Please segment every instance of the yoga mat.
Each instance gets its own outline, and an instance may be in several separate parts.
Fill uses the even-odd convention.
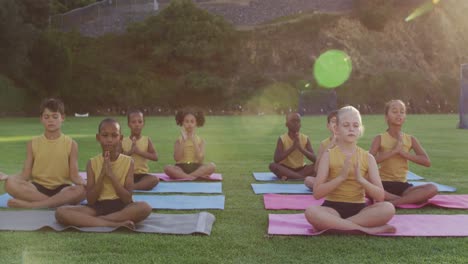
[[[154,209],[174,209],[178,210],[191,209],[224,209],[225,200],[225,196],[223,195],[198,196],[178,195],[133,195],[133,201],[142,201],[146,202]]]
[[[194,181],[190,179],[173,179],[163,173],[151,173],[151,175],[157,176],[160,180],[165,181],[171,182],[172,181]],[[210,175],[209,179],[198,179],[195,181],[222,181],[222,175],[220,174],[215,173],[215,174]]]
[[[468,209],[468,195],[437,195],[432,198],[428,200],[428,202],[420,204],[409,204],[399,205],[396,207],[408,209],[419,208],[423,207],[427,205],[431,205],[440,207],[444,208],[459,209]]]
[[[172,234],[199,234],[210,235],[215,218],[211,213],[204,212],[193,214],[152,214],[145,220],[137,224],[134,232]],[[72,226],[64,226],[56,222],[55,217],[55,212],[48,210],[43,211],[35,210],[27,210],[25,211],[0,211],[0,230],[25,231],[34,231],[49,228],[56,231],[60,231],[72,229],[84,232],[111,232],[118,229],[129,230],[128,228],[122,227],[86,227],[80,228]]]
[[[444,237],[452,236],[457,237],[463,237],[468,236],[468,215],[396,215],[387,223],[397,228],[396,233],[390,233],[378,234],[375,236],[407,236]],[[305,218],[304,214],[269,214],[269,221],[268,234],[273,235],[301,235],[310,236],[319,235],[323,233],[359,234],[363,234],[361,231],[323,230],[318,232],[314,230],[312,225],[309,224]]]
[[[270,194],[266,194],[263,196],[265,209],[270,210],[304,210],[313,205],[321,205],[325,199],[316,200],[312,195],[292,195]],[[452,209],[468,209],[468,195],[436,195],[427,202],[422,204],[410,204],[400,205],[396,207],[408,209],[420,208],[429,205]]]
[[[222,186],[221,182],[212,183],[178,182],[169,182],[171,183],[164,182],[160,182],[156,187],[151,190],[147,191],[141,190],[134,190],[134,192],[143,193],[222,193]]]
[[[304,194],[308,193],[308,195],[312,193],[310,189],[308,188],[303,184],[278,184],[268,183],[266,184],[251,184],[252,187],[255,194],[277,193]]]
[[[276,175],[271,172],[253,172],[253,174],[254,178],[258,181],[276,181],[280,180]],[[424,178],[412,172],[408,171],[407,176],[407,180],[420,180],[424,179]],[[304,180],[302,179],[297,179],[300,180]],[[290,179],[288,180],[292,180],[294,179]]]
[[[223,195],[201,196],[173,195],[133,195],[133,201],[144,201],[148,203],[153,209],[176,209],[180,210],[187,209],[224,209],[225,198]],[[0,196],[0,208],[7,208],[7,201],[13,197],[6,193]],[[85,199],[81,204],[86,204],[87,202]]]
[[[157,176],[160,180],[165,181],[192,181],[194,180],[186,179],[173,179],[163,173],[150,173],[150,175],[152,175]],[[209,179],[203,179],[203,181],[221,181],[222,179],[222,175],[220,174],[215,174],[212,174]],[[79,172],[79,175],[84,179],[88,178],[86,172]]]
[[[456,192],[456,188],[454,187],[449,186],[440,184],[433,182],[427,182],[413,181],[409,181],[410,184],[413,184],[413,186],[418,186],[430,183],[435,184],[439,192]]]
[[[318,200],[311,195],[293,195],[271,194],[266,194],[262,197],[264,198],[264,203],[265,209],[270,210],[304,210],[312,205],[321,205],[324,200],[323,198]]]

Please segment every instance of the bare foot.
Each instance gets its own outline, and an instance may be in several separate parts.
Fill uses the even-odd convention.
[[[32,208],[32,206],[30,202],[22,200],[16,199],[12,198],[14,199],[9,199],[7,203],[8,207],[15,208]]]
[[[280,180],[281,178],[281,181],[286,181],[289,179],[285,176],[281,176]]]
[[[203,176],[199,176],[194,179],[199,180],[210,180],[210,176],[212,175],[205,176],[207,175]]]
[[[134,222],[130,220],[126,220],[128,221],[121,222],[119,226],[121,226],[129,228],[130,230],[134,230],[136,229],[135,226]]]
[[[373,234],[388,233],[394,233],[396,232],[396,228],[394,226],[386,224],[386,225],[376,227],[372,227],[363,229],[363,231],[369,234]]]

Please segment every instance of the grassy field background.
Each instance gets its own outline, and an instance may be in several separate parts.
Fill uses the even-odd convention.
[[[211,236],[182,236],[147,234],[135,234],[127,232],[96,234],[73,232],[0,232],[0,263],[303,263],[382,263],[468,263],[468,238],[386,238],[363,236],[328,235],[317,237],[294,237],[270,236],[266,235],[268,211],[263,209],[262,196],[254,194],[250,186],[254,180],[251,174],[255,171],[267,171],[278,136],[286,131],[283,116],[208,116],[205,127],[199,129],[197,133],[207,141],[207,161],[216,162],[219,172],[223,174],[223,192],[226,197],[225,211],[207,210],[217,216]],[[417,137],[431,158],[432,168],[426,168],[412,164],[409,169],[429,180],[458,187],[457,194],[468,193],[468,130],[455,129],[458,119],[458,115],[412,115],[407,117],[404,131]],[[0,171],[12,174],[21,170],[25,154],[26,143],[31,137],[42,133],[42,126],[37,118],[0,118]],[[150,164],[152,172],[161,172],[164,165],[173,163],[172,155],[173,145],[179,131],[173,117],[147,117],[144,133],[152,138],[159,155],[159,161]],[[99,146],[94,137],[101,117],[85,118],[67,118],[63,126],[64,133],[73,137],[79,144],[79,168],[84,171],[88,159],[100,152]],[[317,152],[319,142],[328,136],[325,116],[303,117],[302,132],[310,136],[313,147]],[[383,115],[362,117],[366,130],[359,144],[364,148],[368,148],[374,136],[386,129]],[[466,210],[450,210],[431,208],[414,210],[398,210],[398,214],[467,214]],[[125,117],[116,117],[121,123],[125,136],[129,133]],[[159,213],[191,213],[197,211],[170,211],[160,210]],[[298,213],[299,211],[274,211],[270,213]],[[0,194],[4,185],[0,182]]]

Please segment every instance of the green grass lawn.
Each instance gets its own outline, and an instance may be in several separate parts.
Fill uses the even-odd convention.
[[[223,177],[223,192],[226,197],[225,211],[208,210],[217,217],[211,236],[183,236],[148,234],[136,234],[125,232],[98,234],[72,232],[0,232],[0,263],[309,263],[378,263],[382,262],[401,263],[468,263],[468,238],[392,238],[363,236],[325,235],[317,237],[288,237],[267,235],[267,217],[269,212],[263,209],[262,195],[254,195],[249,183],[254,182],[252,171],[266,171],[271,160],[278,135],[285,133],[284,116],[250,116],[216,117],[208,116],[206,125],[197,132],[207,141],[207,161],[214,161]],[[468,193],[468,184],[466,178],[468,174],[468,130],[455,129],[458,119],[457,115],[412,115],[407,118],[405,131],[416,136],[428,153],[432,162],[431,169],[410,164],[411,171],[424,176],[428,180],[458,187],[457,193]],[[38,118],[2,118],[0,122],[0,171],[12,174],[21,170],[25,154],[25,146],[30,137],[42,133],[42,128]],[[172,117],[147,117],[144,133],[152,138],[159,155],[159,161],[150,165],[153,172],[161,171],[165,164],[172,164],[172,148],[179,131]],[[100,117],[87,118],[70,118],[65,121],[62,131],[76,139],[79,146],[79,168],[84,171],[87,160],[99,152],[99,144],[94,140]],[[302,132],[310,136],[313,147],[317,151],[319,142],[327,136],[325,116],[303,118]],[[365,135],[360,141],[361,147],[368,148],[374,136],[386,129],[384,116],[363,116],[363,121],[366,128]],[[425,208],[416,210],[398,210],[398,214],[466,214],[466,211]],[[125,117],[117,117],[123,123],[123,133],[128,134]],[[157,211],[161,213],[190,213],[195,211]],[[298,213],[299,211],[273,211],[271,213]]]

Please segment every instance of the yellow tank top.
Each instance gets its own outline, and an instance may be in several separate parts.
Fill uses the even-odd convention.
[[[404,158],[399,155],[395,155],[379,164],[379,170],[380,176],[382,181],[406,182],[407,180],[406,176],[408,171],[408,161]],[[398,140],[394,138],[387,132],[380,135],[381,139],[380,151],[385,152],[390,152],[394,148],[398,141]],[[403,151],[409,152],[412,147],[412,143],[411,136],[403,133],[402,140],[403,138]]]
[[[133,158],[134,162],[134,174],[146,174],[150,171],[149,170],[147,159],[139,155],[135,154],[134,154],[130,156]],[[139,150],[147,152],[148,151],[149,139],[147,136],[141,136],[136,142],[137,147]],[[125,152],[131,151],[130,150],[132,146],[132,141],[129,137],[125,137],[122,142],[122,147]]]
[[[196,159],[194,146],[192,140],[186,140],[183,144],[183,157],[181,160],[177,160],[176,163],[200,163],[202,162]],[[202,139],[197,135],[196,134],[194,140],[198,145],[201,143]],[[179,137],[179,142],[182,142],[182,137]]]
[[[120,184],[124,186],[127,175],[131,164],[132,158],[126,155],[120,154],[116,161],[111,162],[111,167],[114,174],[118,179]],[[106,176],[103,181],[103,187],[97,201],[105,200],[109,200],[120,199],[116,192],[112,184],[111,180]],[[104,158],[101,154],[91,158],[91,167],[94,173],[96,183],[101,176],[101,172],[104,162]]]
[[[323,150],[327,150],[327,148],[329,145],[331,141],[330,138],[327,138],[321,141],[321,147]]]
[[[359,157],[360,163],[360,170],[361,174],[364,178],[369,179],[368,172],[368,152],[363,149],[358,147],[351,160],[352,164],[350,168],[348,178],[335,189],[327,195],[326,200],[338,202],[357,203],[365,203],[365,191],[361,184],[358,183],[355,179],[355,175],[353,167]],[[328,149],[330,158],[329,162],[329,173],[327,181],[330,181],[339,176],[343,168],[345,160],[345,155],[341,151],[339,147],[335,147],[329,150]]]
[[[47,139],[44,135],[35,137],[32,140],[32,151],[34,159],[32,169],[31,180],[49,189],[54,189],[63,184],[71,184],[69,165],[69,160],[72,144],[72,139],[69,137],[61,134],[59,138],[52,140]]]
[[[296,149],[288,155],[284,160],[280,161],[280,165],[281,164],[294,169],[302,167],[305,165],[304,159],[304,155],[297,149]],[[282,135],[281,134],[280,138],[283,144],[283,150],[288,150],[294,144],[293,140],[289,137],[288,133],[286,133]],[[299,133],[299,143],[302,148],[305,148],[308,138],[307,136],[301,133]]]

